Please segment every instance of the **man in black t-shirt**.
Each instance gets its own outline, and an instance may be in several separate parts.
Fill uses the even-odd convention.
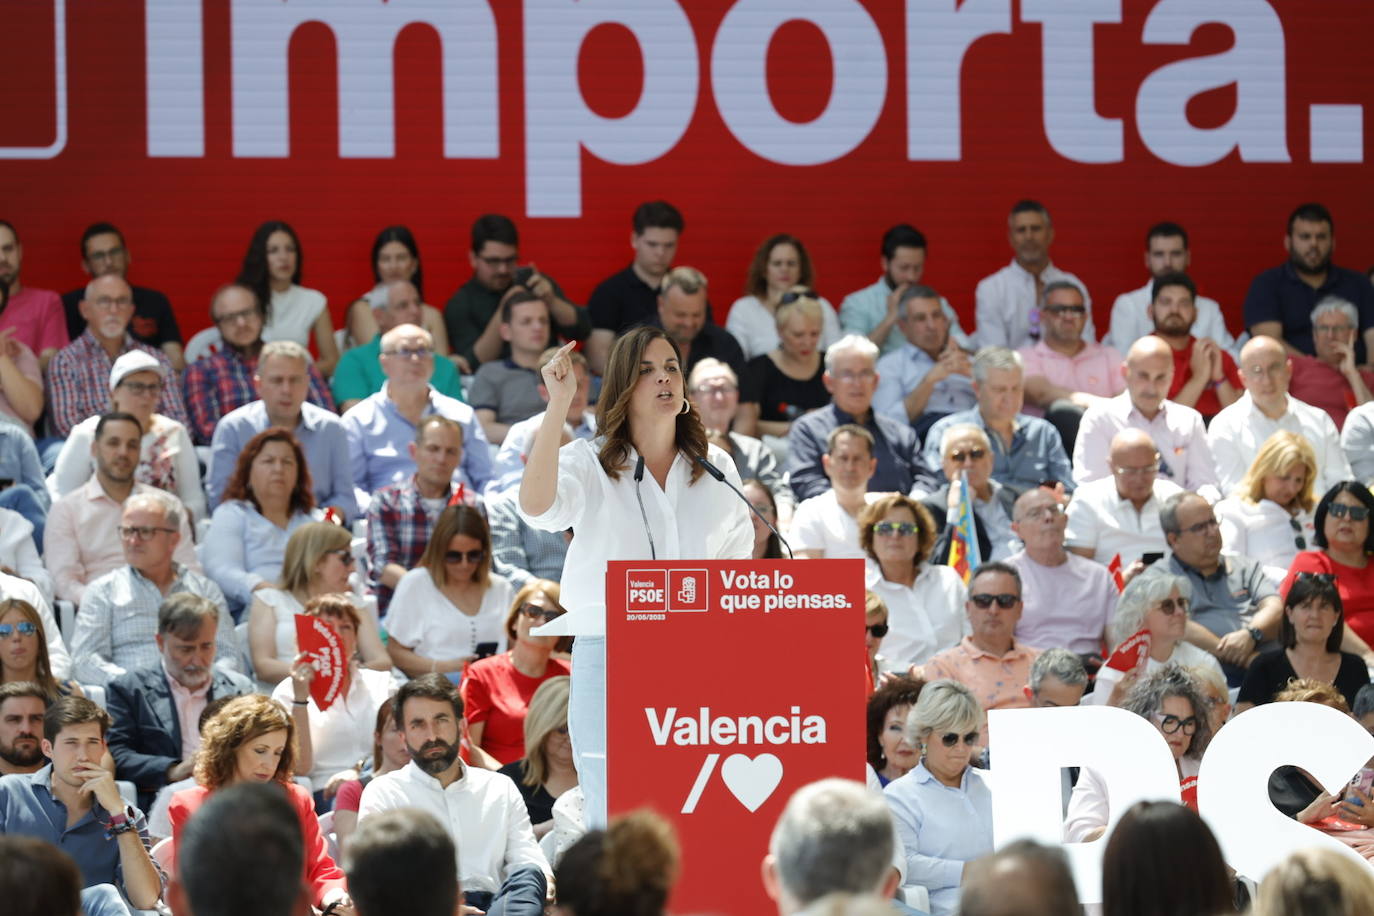
[[[614,339],[634,327],[651,321],[657,315],[659,288],[674,259],[679,237],[684,228],[683,218],[676,208],[663,200],[640,204],[634,214],[631,244],[635,257],[631,265],[602,281],[594,290],[587,304],[593,329],[586,345],[586,354],[593,372],[599,375],[603,373],[607,356]]]
[[[168,299],[159,291],[130,284],[134,303],[134,313],[128,327],[129,333],[138,341],[161,349],[176,370],[181,371],[185,366],[181,334]],[[122,232],[111,223],[101,222],[90,225],[82,234],[81,244],[83,270],[91,278],[113,274],[125,279],[131,260]],[[85,285],[62,296],[68,331],[70,340],[76,340],[86,328],[86,321],[79,310],[85,291]]]

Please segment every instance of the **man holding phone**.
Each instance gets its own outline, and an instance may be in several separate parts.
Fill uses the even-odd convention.
[[[509,356],[509,346],[501,337],[501,303],[511,286],[521,286],[548,304],[554,332],[564,340],[585,340],[591,331],[590,318],[586,310],[571,303],[555,281],[539,272],[534,264],[520,266],[517,229],[513,221],[501,214],[486,214],[477,218],[472,227],[469,258],[474,275],[452,295],[444,309],[445,322],[455,364],[463,374],[474,374],[480,364]],[[540,351],[557,342],[552,336]]]
[[[1128,573],[1133,564],[1149,565],[1144,557],[1151,554],[1158,559],[1166,549],[1166,539],[1159,520],[1159,509],[1164,500],[1182,488],[1159,475],[1160,455],[1148,432],[1131,427],[1121,430],[1111,441],[1109,456],[1112,476],[1081,484],[1067,508],[1068,525],[1065,534],[1065,546],[1071,551],[1107,566],[1119,555],[1122,569]]]

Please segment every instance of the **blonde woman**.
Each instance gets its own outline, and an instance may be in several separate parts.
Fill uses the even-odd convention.
[[[567,725],[570,678],[564,674],[545,681],[532,696],[524,722],[524,753],[522,758],[507,764],[499,770],[513,780],[523,796],[536,837],[541,838],[554,827],[552,808],[555,802],[563,793],[577,786],[578,782]]]
[[[1250,556],[1260,561],[1267,575],[1276,585],[1281,582],[1297,553],[1313,545],[1315,532],[1313,514],[1316,502],[1314,483],[1318,470],[1315,452],[1306,438],[1281,429],[1265,441],[1233,495],[1216,504],[1215,514],[1221,528],[1224,554]]]
[[[784,293],[776,306],[775,319],[778,345],[767,352],[754,357],[746,365],[742,384],[736,430],[745,435],[787,437],[794,419],[805,413],[830,403],[830,395],[823,382],[824,364],[821,342],[825,307],[810,288],[797,286]]]

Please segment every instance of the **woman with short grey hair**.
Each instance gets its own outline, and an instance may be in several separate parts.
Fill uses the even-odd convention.
[[[1149,654],[1144,663],[1126,671],[1104,666],[1098,672],[1094,692],[1084,697],[1084,702],[1100,705],[1120,705],[1127,693],[1140,677],[1151,673],[1170,662],[1186,667],[1213,668],[1221,675],[1220,664],[1211,654],[1185,641],[1192,586],[1185,577],[1173,574],[1154,566],[1147,569],[1129,582],[1119,598],[1115,615],[1109,627],[1114,650],[1137,633],[1149,631]]]
[[[913,770],[889,783],[884,793],[896,823],[907,864],[907,883],[928,889],[932,916],[947,916],[957,910],[964,865],[993,851],[991,796],[980,770],[970,765],[980,752],[979,736],[984,720],[984,711],[968,687],[953,680],[938,680],[925,686],[907,718],[907,740],[922,751],[920,762]]]

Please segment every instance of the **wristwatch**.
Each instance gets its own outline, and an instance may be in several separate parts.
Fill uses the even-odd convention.
[[[1246,632],[1251,636],[1257,646],[1261,645],[1264,641],[1264,636],[1261,630],[1253,626],[1245,627]]]

